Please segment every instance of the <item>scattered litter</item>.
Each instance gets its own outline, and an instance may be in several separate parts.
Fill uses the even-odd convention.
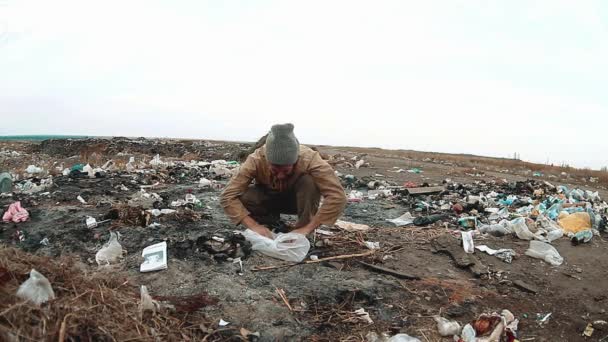
[[[369,315],[370,314],[366,312],[364,308],[360,308],[360,309],[354,311],[354,312],[358,317],[361,321],[371,324],[375,323],[373,321]]]
[[[336,234],[330,231],[318,228],[314,231],[317,233],[321,235],[328,236],[332,236]]]
[[[221,328],[222,327],[226,326],[230,324],[230,322],[225,321],[222,319],[221,318],[218,324]]]
[[[593,237],[593,233],[591,229],[588,229],[577,232],[571,238],[571,240],[572,244],[577,245],[582,243],[586,243],[590,242]]]
[[[317,261],[319,259],[317,255],[310,255],[310,260],[315,261]]]
[[[26,172],[30,174],[38,174],[43,172],[43,169],[34,165],[30,165],[26,168]]]
[[[362,201],[364,196],[362,192],[356,190],[352,190],[349,194],[347,199],[349,203],[350,202],[360,202]]]
[[[388,219],[387,221],[391,222],[397,226],[398,227],[406,226],[409,225],[413,224],[414,218],[409,212],[406,212],[406,213],[399,217],[394,219]]]
[[[462,227],[468,229],[475,229],[477,225],[477,218],[475,217],[463,217],[458,220],[458,224]]]
[[[411,336],[407,334],[402,333],[393,336],[386,341],[389,342],[421,342],[421,340],[417,338]]]
[[[55,299],[55,294],[49,281],[49,280],[40,273],[33,268],[30,272],[30,277],[24,283],[20,285],[16,295],[20,298],[31,302],[37,305],[40,305],[49,301],[50,300]]]
[[[140,272],[149,272],[167,269],[167,242],[162,242],[146,247],[142,252],[142,257],[144,258],[144,262],[140,266]]]
[[[552,246],[546,243],[539,241],[534,240],[530,241],[530,245],[529,249],[524,253],[531,257],[541,259],[550,264],[554,266],[560,266],[563,262],[563,258],[556,249]]]
[[[118,241],[118,234],[114,232],[110,232],[110,238],[108,242],[96,253],[95,259],[98,265],[103,265],[101,264],[109,265],[115,263],[122,257],[123,251],[122,247]]]
[[[468,254],[474,253],[475,249],[474,245],[473,236],[474,231],[468,231],[466,232],[461,232],[462,242],[463,242],[463,246],[465,253],[470,253]]]
[[[48,246],[50,243],[49,239],[47,238],[43,238],[40,242],[40,244],[44,246]]]
[[[479,245],[474,247],[477,249],[490,255],[496,256],[498,258],[507,263],[512,263],[513,258],[516,254],[516,252],[512,249],[501,249],[495,250],[485,245]]]
[[[23,222],[27,221],[29,217],[28,211],[21,206],[21,202],[18,201],[11,204],[7,210],[3,215],[3,221],[6,222],[15,222],[13,223]]]
[[[77,195],[77,200],[83,204],[87,204],[87,202],[79,195],[78,197]]]
[[[239,264],[240,270],[239,275],[242,275],[244,272],[243,267],[243,263],[241,258],[240,257],[238,258],[233,259],[233,264]]]
[[[211,186],[213,182],[205,178],[201,178],[199,182],[199,187],[202,188],[206,188]]]
[[[439,221],[446,219],[448,216],[443,214],[433,214],[435,215],[422,216],[416,217],[413,222],[414,225],[419,226],[428,226],[433,224]],[[425,202],[421,202],[422,205],[428,206]]]
[[[160,307],[160,303],[155,300],[153,300],[151,296],[149,294],[147,287],[143,284],[140,289],[140,302],[139,306],[140,318],[144,313],[148,311],[153,311],[151,312],[155,313],[158,311]]]
[[[548,322],[549,319],[552,315],[552,313],[549,313],[543,316],[540,317],[543,317],[539,319],[539,324],[541,325]]]
[[[365,162],[362,158],[361,160],[357,161],[355,165],[356,169],[358,169],[365,164]]]
[[[380,249],[380,244],[379,242],[375,242],[365,241],[364,243],[367,248],[372,250],[379,249]]]
[[[440,335],[445,337],[450,336],[459,335],[461,331],[461,327],[459,323],[455,321],[450,321],[440,316],[435,316],[433,317],[437,324],[437,328]]]
[[[371,228],[367,225],[354,223],[340,220],[339,220],[334,224],[339,228],[350,232],[365,231],[369,230]]]
[[[86,222],[85,220],[87,228],[92,229],[92,228],[96,228],[98,224],[96,219],[92,217],[88,216],[87,215]]]
[[[592,336],[594,332],[593,324],[592,323],[588,323],[582,335],[582,336],[587,337],[592,337]]]
[[[465,326],[462,331],[461,336],[462,341],[467,342],[496,342],[500,341],[502,336],[506,335],[508,341],[514,341],[516,337],[517,327],[519,322],[509,310],[503,310],[500,314],[496,313],[488,314],[482,314],[475,320]]]
[[[151,209],[146,211],[152,214],[153,216],[158,217],[158,216],[172,214],[176,212],[176,210],[172,209]]]

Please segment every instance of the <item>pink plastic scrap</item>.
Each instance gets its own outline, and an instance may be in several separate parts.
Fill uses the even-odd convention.
[[[19,222],[23,222],[29,219],[29,213],[25,209],[21,207],[20,200],[11,204],[8,209],[3,216],[3,222],[9,222],[11,221],[16,223]]]

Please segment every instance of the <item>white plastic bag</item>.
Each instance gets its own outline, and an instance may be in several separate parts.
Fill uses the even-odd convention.
[[[409,336],[410,335],[404,334],[397,334],[388,339],[388,341],[386,342],[421,342],[421,340],[417,338]]]
[[[529,229],[526,224],[525,219],[520,217],[515,219],[511,221],[511,225],[512,229],[518,237],[519,238],[525,240],[531,240],[535,238],[535,236]]]
[[[405,226],[413,224],[414,218],[411,213],[407,212],[406,213],[399,217],[394,219],[387,219],[387,221],[391,222],[397,226],[398,227]]]
[[[296,233],[289,233],[285,234],[281,233],[277,234],[273,234],[274,239],[267,238],[247,228],[242,234],[252,245],[252,250],[260,252],[265,255],[286,261],[295,262],[301,262],[306,256],[310,248],[310,243],[304,235]]]
[[[558,239],[562,238],[564,234],[564,231],[561,229],[551,230],[547,235],[547,238],[548,242],[551,242]]]
[[[473,236],[474,231],[469,231],[465,232],[461,232],[462,242],[463,240],[463,246],[465,253],[469,253],[470,254],[474,253],[475,250]]]
[[[111,232],[109,241],[97,252],[95,258],[98,265],[106,264],[108,265],[117,262],[122,255],[123,251],[122,247],[118,241],[118,236],[115,232]]]
[[[493,236],[499,237],[513,233],[512,227],[509,222],[510,221],[504,220],[503,220],[498,224],[484,225],[480,225],[478,229],[481,233],[485,234],[489,234]]]
[[[539,241],[534,240],[530,241],[530,245],[529,249],[524,253],[531,257],[541,259],[550,264],[554,266],[560,266],[563,262],[563,258],[556,249],[552,246],[546,243]]]
[[[140,298],[139,311],[140,317],[144,315],[142,314],[147,311],[151,311],[154,313],[156,313],[160,307],[160,304],[150,296],[146,286],[142,284],[140,291]]]
[[[42,173],[43,171],[43,169],[34,165],[30,165],[26,168],[26,172],[30,174],[35,174]]]
[[[459,323],[455,321],[450,321],[442,317],[438,316],[434,316],[433,318],[437,323],[437,328],[440,335],[445,337],[448,336],[459,335],[461,330],[461,327]]]
[[[30,270],[30,278],[23,283],[18,289],[17,296],[22,299],[30,301],[35,304],[39,305],[48,301],[55,298],[54,292],[48,279],[34,269]]]

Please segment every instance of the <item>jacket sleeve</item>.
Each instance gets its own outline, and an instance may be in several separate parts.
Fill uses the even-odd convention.
[[[323,197],[323,203],[317,214],[320,220],[321,224],[328,225],[333,225],[342,214],[346,205],[346,194],[341,184],[332,167],[326,161],[322,159],[319,153],[315,152],[310,164],[309,171],[321,193]]]
[[[233,176],[224,190],[221,195],[220,203],[225,213],[232,222],[233,223],[238,225],[250,213],[241,202],[240,197],[248,188],[256,173],[256,164],[251,155],[250,155],[244,163],[239,168],[236,175]]]

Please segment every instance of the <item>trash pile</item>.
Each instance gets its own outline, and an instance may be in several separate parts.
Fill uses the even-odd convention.
[[[398,185],[385,181],[378,181],[370,178],[360,179],[351,175],[338,174],[348,193],[348,202],[355,203],[370,200],[386,199],[402,204],[409,209],[401,217],[385,219],[398,227],[413,225],[421,227],[436,226],[444,226],[460,232],[464,248],[467,253],[474,253],[476,249],[497,257],[505,262],[510,263],[515,255],[513,250],[496,248],[483,245],[475,247],[474,238],[487,234],[498,237],[512,235],[520,239],[531,241],[526,255],[543,260],[552,265],[561,265],[563,259],[550,243],[563,237],[569,238],[574,245],[587,243],[602,232],[607,234],[608,218],[608,204],[600,198],[598,192],[557,186],[545,181],[531,180],[514,182],[478,181],[472,184],[459,184],[447,179],[440,185],[423,184],[414,188],[411,184]]]

